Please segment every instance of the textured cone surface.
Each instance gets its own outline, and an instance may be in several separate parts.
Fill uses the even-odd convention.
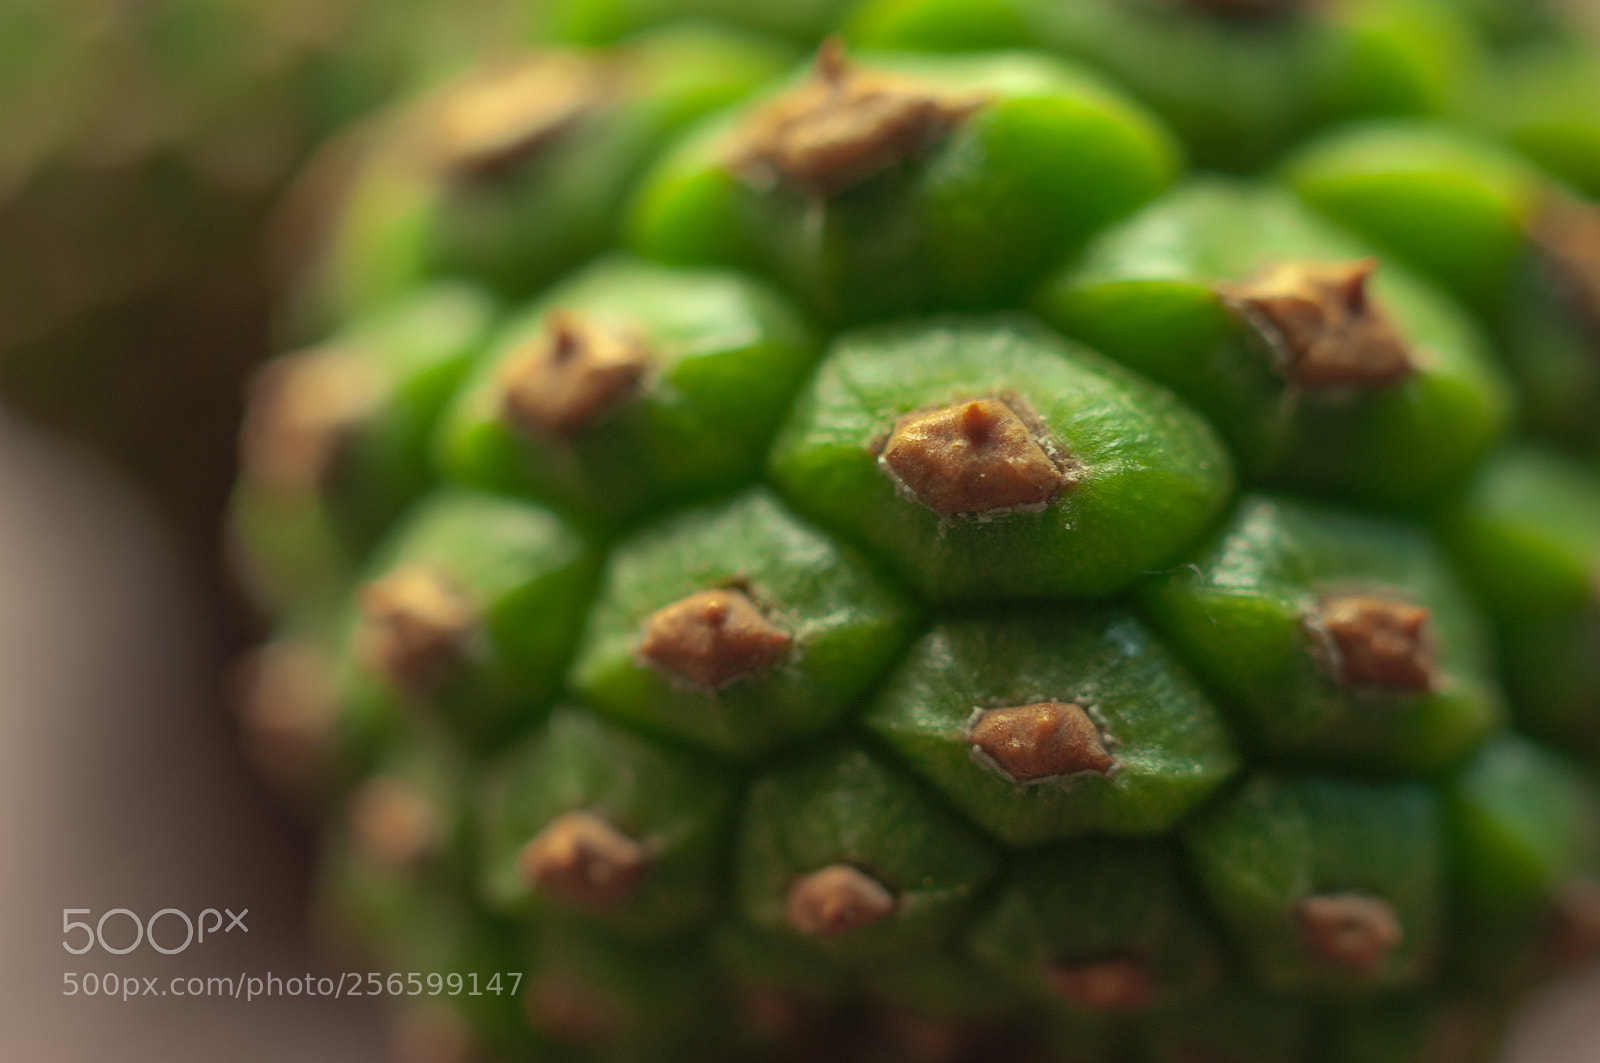
[[[943,137],[973,106],[941,101],[931,88],[906,79],[856,70],[845,55],[842,42],[833,37],[820,48],[811,79],[754,116],[742,132],[743,150],[733,165],[755,182],[786,181],[813,195],[826,196],[838,193],[912,156]]]
[[[657,2],[550,0],[536,20],[562,45],[479,69],[375,124],[307,290],[301,348],[262,372],[245,429],[236,525],[283,611],[242,713],[255,753],[328,808],[328,894],[404,970],[501,972],[500,989],[450,997],[432,1051],[571,1063],[736,1063],[753,1059],[1413,1063],[1435,1051],[1488,1055],[1502,1002],[1599,943],[1600,482],[1577,414],[1597,387],[1595,207],[1501,150],[1414,119],[1466,104],[1471,31],[1454,5],[1223,0]],[[783,30],[779,42],[725,24]]]

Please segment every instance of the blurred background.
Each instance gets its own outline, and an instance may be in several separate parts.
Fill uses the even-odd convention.
[[[260,635],[255,619],[223,574],[219,526],[232,475],[242,388],[251,368],[281,344],[272,315],[319,184],[338,169],[337,153],[315,160],[317,144],[391,100],[523,35],[534,10],[514,0],[0,0],[0,589],[0,1029],[6,1058],[50,1063],[388,1059],[382,1017],[360,1001],[64,998],[61,910],[249,908],[248,929],[171,958],[141,950],[115,971],[128,976],[336,973],[341,962],[308,936],[309,832],[257,782],[241,755],[223,693],[227,661]],[[1600,971],[1547,992],[1528,1012],[1509,1053],[1516,1063],[1600,1061]],[[1460,0],[1481,5],[1515,37],[1520,0]]]
[[[275,345],[272,310],[279,291],[291,182],[323,139],[460,55],[494,50],[489,29],[511,6],[490,0],[0,0],[0,588],[0,1011],[4,1058],[51,1062],[388,1059],[384,1017],[358,1002],[283,998],[259,1001],[64,997],[63,974],[85,966],[61,950],[63,908],[248,912],[247,927],[168,958],[144,949],[98,969],[135,978],[327,974],[348,961],[309,937],[310,831],[262,787],[242,756],[223,688],[228,661],[258,637],[257,621],[223,573],[219,527],[230,483],[244,380]]]
[[[503,45],[530,5],[492,0],[6,0],[0,4],[0,391],[9,406],[59,434],[82,441],[152,495],[200,551],[215,550],[215,517],[229,483],[242,377],[272,348],[271,309],[292,236],[294,210],[279,205],[318,144],[392,97]]]

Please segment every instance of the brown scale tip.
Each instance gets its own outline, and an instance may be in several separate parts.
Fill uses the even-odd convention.
[[[1566,883],[1558,890],[1553,900],[1548,950],[1553,966],[1561,970],[1600,956],[1600,883],[1585,878]]]
[[[904,77],[859,69],[847,60],[841,40],[831,37],[818,50],[812,78],[760,109],[744,127],[732,167],[758,188],[784,182],[820,198],[837,194],[886,169],[926,151],[981,105],[981,101],[942,98],[933,88]]]
[[[502,409],[512,425],[529,434],[569,438],[606,418],[636,394],[653,358],[643,344],[628,331],[579,318],[571,313],[556,311],[548,315],[540,333],[511,355],[502,377]]]
[[[468,179],[490,178],[531,159],[603,102],[608,92],[608,74],[598,63],[573,55],[553,52],[473,76],[440,94],[423,114],[419,140],[426,160],[450,178]]]
[[[1565,198],[1552,198],[1536,212],[1529,227],[1529,235],[1542,258],[1559,293],[1595,338],[1600,339],[1600,208]]]
[[[606,1041],[620,1028],[624,1020],[616,1004],[591,988],[557,972],[548,972],[532,979],[524,996],[525,1012],[535,1029],[556,1041],[573,1045],[592,1045]]]
[[[1246,283],[1219,286],[1219,294],[1274,345],[1282,375],[1295,386],[1311,390],[1348,388],[1374,390],[1390,387],[1407,379],[1417,370],[1410,348],[1386,314],[1368,297],[1367,284],[1379,265],[1374,258],[1348,263],[1285,262],[1274,265]]]
[[[1434,644],[1429,610],[1406,602],[1367,595],[1322,598],[1303,618],[1326,666],[1340,686],[1426,692],[1435,687]]]
[[[522,848],[517,860],[518,876],[532,889],[543,891],[580,906],[599,910],[612,909],[626,902],[634,894],[652,859],[649,849],[590,811],[574,811],[556,817]]]
[[[380,776],[364,782],[352,798],[347,812],[351,836],[362,856],[375,865],[394,871],[405,871],[419,866],[437,851],[443,840],[444,825],[434,803],[416,787],[400,779]]]
[[[323,654],[309,646],[283,640],[248,653],[234,669],[233,683],[237,692],[238,714],[248,753],[268,778],[295,791],[312,785],[331,756],[338,702],[331,666]]]
[[[834,864],[804,876],[794,882],[787,895],[786,920],[796,932],[813,937],[834,937],[866,926],[892,915],[896,905],[895,896],[885,886],[859,869],[847,864]]]
[[[770,622],[744,592],[734,589],[717,589],[697,592],[657,612],[645,621],[639,652],[643,660],[702,687],[717,691],[744,677],[774,666],[790,653],[793,637]]]
[[[878,459],[884,470],[922,505],[944,517],[979,514],[1018,507],[1047,505],[1076,481],[1076,467],[1053,458],[1050,451],[1059,449],[1049,440],[1037,418],[1016,399],[980,398],[900,417]]]
[[[299,352],[270,362],[257,373],[249,387],[249,400],[240,435],[240,455],[245,477],[254,484],[276,494],[303,495],[318,492],[330,487],[352,437],[371,414],[379,399],[380,383],[370,369],[356,359],[331,349]]]
[[[1155,985],[1148,966],[1142,961],[1128,957],[1112,957],[1086,962],[1049,964],[1045,970],[1045,976],[1052,989],[1065,1000],[1091,1011],[1102,1013],[1139,1011],[1149,1006],[1155,996]]]
[[[360,619],[357,635],[357,651],[371,669],[405,692],[420,695],[433,691],[464,658],[477,626],[477,613],[472,603],[444,576],[430,567],[409,564],[365,585],[359,592]]]
[[[965,738],[971,749],[985,762],[993,765],[1014,781],[1023,782],[1088,773],[1104,776],[1111,774],[1118,764],[1105,748],[1101,734],[1083,705],[1072,702],[1046,701],[1027,705],[983,710],[976,713]]]
[[[1309,897],[1301,903],[1295,912],[1305,947],[1316,957],[1330,964],[1358,974],[1371,975],[1380,970],[1392,952],[1403,941],[1404,933],[1393,906],[1381,898],[1349,893]]]

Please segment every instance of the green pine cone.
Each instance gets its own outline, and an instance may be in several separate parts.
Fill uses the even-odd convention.
[[[1094,1063],[1476,1063],[1493,1054],[1514,995],[1600,948],[1600,493],[1590,400],[1600,372],[1599,239],[1581,239],[1595,205],[1509,148],[1442,124],[1490,37],[1448,5],[1412,0],[1348,4],[868,0],[860,5],[568,0],[545,10],[557,46],[403,106],[375,128],[296,306],[306,346],[267,367],[256,390],[233,514],[234,542],[279,633],[249,668],[243,721],[260,762],[324,821],[328,918],[365,936],[396,969],[477,974],[487,994],[426,992],[401,1015],[402,1035],[455,1061],[1056,1060]],[[1236,56],[1237,81],[1189,91],[1220,55]],[[793,71],[778,61],[837,24],[844,30]],[[1356,115],[1385,123],[1317,131]]]

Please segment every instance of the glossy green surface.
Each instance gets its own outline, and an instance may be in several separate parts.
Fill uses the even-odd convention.
[[[629,246],[643,256],[673,263],[738,265],[778,278],[824,321],[847,323],[935,310],[990,309],[1014,303],[1026,288],[1100,227],[1153,197],[1169,182],[1178,162],[1164,130],[1136,106],[1078,69],[1030,52],[940,57],[863,52],[850,58],[865,70],[902,76],[940,98],[982,104],[926,150],[829,197],[814,196],[784,182],[761,184],[735,171],[746,124],[765,98],[705,125],[671,152],[644,182],[627,224]]]
[[[1286,163],[1283,175],[1307,203],[1405,265],[1448,287],[1495,330],[1506,366],[1520,393],[1521,426],[1539,435],[1593,453],[1600,447],[1600,433],[1589,413],[1600,396],[1600,362],[1593,325],[1568,290],[1572,282],[1551,267],[1533,234],[1547,209],[1573,193],[1505,146],[1480,136],[1442,126],[1397,124],[1335,133],[1304,148]],[[1505,89],[1488,88],[1502,104]]]
[[[1005,871],[991,901],[974,925],[969,947],[997,978],[1006,979],[1040,1001],[1086,1018],[1161,1009],[1198,996],[1213,985],[1221,973],[1221,954],[1209,930],[1198,917],[1175,855],[1160,844],[1095,839],[1042,849],[1013,862]],[[1048,971],[1101,962],[1110,959],[1132,960],[1145,968],[1152,983],[1146,1003],[1100,1012],[1055,992]]]
[[[749,789],[739,833],[735,878],[739,911],[755,927],[848,962],[926,953],[958,932],[980,889],[997,868],[994,850],[977,832],[949,814],[915,780],[858,747],[832,748],[761,776]],[[790,884],[799,877],[842,862],[861,869],[896,896],[890,915],[841,936],[809,939],[791,929],[784,915]]]
[[[1494,363],[1486,338],[1461,311],[1389,262],[1379,267],[1370,291],[1377,307],[1392,320],[1417,365],[1417,372],[1396,385],[1373,391],[1299,389],[1286,382],[1263,335],[1231,308],[1218,286],[1243,282],[1279,263],[1350,263],[1372,253],[1268,186],[1201,179],[1179,188],[1096,240],[1075,267],[1048,282],[1034,302],[1039,312],[1068,335],[1172,388],[1210,418],[1228,438],[1246,479],[1314,491],[1340,500],[1363,499],[1394,506],[1413,506],[1456,486],[1507,430],[1511,412],[1509,388]]]
[[[1600,568],[1600,485],[1590,470],[1545,448],[1521,447],[1506,451],[1488,463],[1470,491],[1446,517],[1442,533],[1456,563],[1496,619],[1506,687],[1520,723],[1538,735],[1575,744],[1582,755],[1600,758],[1600,592],[1595,581]]]
[[[912,615],[905,598],[856,554],[800,521],[766,490],[754,490],[722,504],[690,510],[651,526],[616,547],[570,676],[570,686],[603,715],[649,732],[672,736],[729,756],[749,759],[831,726],[893,661],[907,637]],[[794,652],[770,669],[738,679],[713,693],[656,670],[635,658],[642,625],[652,614],[699,591],[740,587],[794,638]]]
[[[852,38],[867,46],[941,51],[1007,47],[1044,47],[1102,70],[1151,107],[1176,130],[1199,165],[1230,170],[1259,167],[1317,125],[1367,116],[1440,113],[1458,92],[1473,54],[1471,39],[1450,3],[1433,0],[1363,0],[1258,18],[1228,18],[1171,5],[1110,0],[987,0],[978,4],[948,0],[867,0],[846,23]]]
[[[534,19],[545,38],[593,44],[613,41],[646,28],[678,20],[707,21],[732,24],[803,41],[816,42],[835,25],[852,0],[773,0],[769,3],[754,4],[731,0],[547,0],[534,6]]]
[[[1493,988],[1516,987],[1530,983],[1561,965],[1557,909],[1562,892],[1600,873],[1600,799],[1593,785],[1564,760],[1519,737],[1505,737],[1484,747],[1445,791],[1454,845],[1453,877],[1458,893],[1455,929],[1451,936],[1453,967],[1474,984]]]
[[[424,568],[441,576],[475,610],[478,629],[463,660],[452,667],[439,686],[421,695],[426,709],[476,741],[495,740],[538,721],[555,696],[596,581],[598,562],[589,544],[551,512],[530,503],[461,489],[441,488],[410,511],[367,566],[367,578],[374,580],[404,567]],[[387,690],[383,679],[368,672],[353,638],[349,653],[352,667],[375,690]]]
[[[1436,968],[1443,925],[1446,882],[1445,829],[1438,800],[1430,787],[1417,783],[1369,783],[1319,777],[1289,778],[1261,775],[1199,817],[1183,832],[1192,862],[1206,896],[1228,932],[1230,944],[1245,956],[1256,978],[1267,987],[1327,997],[1362,996],[1425,983]],[[1404,935],[1373,972],[1359,973],[1330,963],[1309,951],[1296,918],[1298,906],[1312,896],[1355,893],[1389,902]]]
[[[1516,50],[1488,69],[1474,101],[1474,117],[1550,173],[1566,181],[1590,197],[1600,195],[1600,123],[1591,104],[1600,88],[1600,64],[1591,46],[1566,38],[1555,38],[1538,47]]]
[[[529,1025],[571,1059],[621,1063],[642,1058],[690,1058],[694,1052],[719,1049],[731,1031],[716,1010],[713,977],[698,943],[642,944],[622,943],[566,920],[548,919],[524,927],[520,969],[528,972],[521,1002]]]
[[[585,710],[571,706],[558,708],[543,727],[496,766],[481,803],[482,893],[495,909],[526,918],[547,914],[592,916],[598,923],[634,939],[667,938],[712,917],[721,901],[719,883],[734,794],[733,780],[717,766],[678,750],[657,745],[601,721]],[[558,816],[577,811],[595,814],[649,852],[649,865],[638,889],[618,906],[592,910],[531,889],[517,872],[518,856],[525,845]]]
[[[607,521],[629,520],[671,502],[681,503],[742,485],[756,474],[770,438],[816,355],[806,327],[784,297],[748,277],[725,271],[671,269],[616,256],[602,260],[550,290],[507,325],[445,416],[437,442],[438,462],[449,479],[487,489],[530,494],[587,517]],[[573,314],[577,320],[623,331],[643,344],[651,363],[641,387],[622,407],[567,438],[517,428],[504,415],[504,372],[556,311]]]
[[[1445,541],[1454,553],[1461,572],[1495,613],[1506,618],[1581,610],[1593,602],[1596,564],[1600,562],[1600,489],[1591,470],[1545,447],[1520,446],[1506,450],[1490,461],[1444,524]]]
[[[1014,609],[1000,616],[939,623],[916,644],[867,712],[864,722],[969,818],[1010,845],[1024,846],[1087,833],[1150,834],[1162,831],[1181,818],[1234,771],[1238,759],[1222,719],[1185,671],[1133,616],[1115,612],[1080,614]],[[977,759],[966,737],[977,709],[1035,704],[1046,700],[1087,704],[1117,765],[1110,777],[1085,774],[1020,783]]]
[[[1458,762],[1501,722],[1502,701],[1489,669],[1487,632],[1430,539],[1413,525],[1322,510],[1282,499],[1256,496],[1243,500],[1227,528],[1185,565],[1147,584],[1143,598],[1157,629],[1212,688],[1239,728],[1240,741],[1271,758],[1300,765],[1334,765],[1380,772],[1435,773]],[[1306,620],[1321,598],[1349,594],[1377,595],[1425,608],[1432,633],[1435,678],[1430,691],[1340,686],[1319,657],[1317,638]]]
[[[1283,165],[1281,175],[1308,205],[1406,265],[1450,289],[1467,305],[1494,320],[1504,311],[1515,269],[1524,250],[1525,228],[1550,184],[1546,178],[1506,148],[1441,124],[1392,122],[1335,131],[1300,148]]]
[[[428,99],[388,118],[371,133],[337,205],[337,224],[318,255],[301,312],[310,329],[386,303],[427,278],[441,275],[468,276],[513,299],[525,297],[607,246],[613,237],[617,213],[647,160],[668,138],[694,118],[744,96],[790,61],[789,51],[766,42],[701,28],[669,29],[632,43],[618,54],[578,53],[616,91],[530,158],[481,179],[464,179],[437,172],[417,143],[432,104]]]
[[[1535,249],[1530,249],[1515,274],[1501,339],[1502,352],[1521,396],[1521,420],[1525,433],[1578,454],[1600,455],[1600,423],[1592,414],[1600,400],[1600,335],[1568,291],[1569,282]]]
[[[1034,45],[1033,29],[1027,8],[1015,0],[867,0],[855,4],[845,24],[847,40],[866,48],[939,52],[956,52],[1024,48]]]
[[[781,491],[805,514],[870,546],[928,598],[940,601],[1103,594],[1125,587],[1142,573],[1168,563],[1201,532],[1222,506],[1231,488],[1231,462],[1209,427],[1167,392],[1090,352],[1018,318],[948,318],[859,331],[842,336],[831,349],[772,450],[768,470]],[[988,519],[944,518],[900,493],[876,458],[900,416],[966,400],[1012,394],[1036,412],[1056,442],[1082,466],[1083,476],[1043,510],[996,513]]]

